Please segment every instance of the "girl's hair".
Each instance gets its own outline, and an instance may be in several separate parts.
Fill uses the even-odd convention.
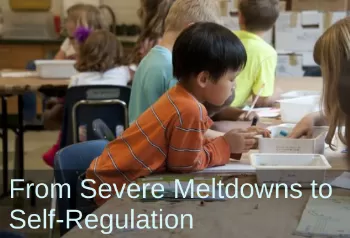
[[[339,21],[330,27],[317,41],[314,48],[314,59],[317,64],[320,65],[323,79],[323,87],[322,104],[323,110],[322,110],[329,125],[329,130],[326,138],[326,142],[332,150],[337,149],[331,144],[337,129],[338,131],[338,136],[342,143],[347,144],[347,140],[350,144],[349,138],[350,134],[350,118],[342,111],[339,100],[339,84],[342,68],[342,63],[350,59],[350,18],[348,17]],[[341,128],[346,125],[345,135]]]
[[[82,28],[76,30],[76,38],[79,42],[79,46],[78,59],[75,68],[80,72],[104,72],[115,67],[122,65],[123,49],[121,43],[119,42],[114,34],[106,30],[102,30],[90,31],[87,29],[80,29]]]
[[[76,4],[71,7],[67,10],[68,16],[69,19],[73,21],[76,25],[78,27],[86,27],[95,30],[104,29],[108,29],[108,27],[104,18],[99,8],[89,4]]]
[[[164,25],[165,19],[167,15],[172,4],[176,0],[140,0],[141,6],[139,10],[138,9],[138,14],[141,20],[141,33],[132,52],[130,56],[130,63],[138,65],[142,59],[145,53],[143,55],[141,52],[142,47],[146,41],[153,42],[153,47],[164,34]]]

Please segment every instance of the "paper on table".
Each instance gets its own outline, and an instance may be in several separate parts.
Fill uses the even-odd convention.
[[[264,118],[274,118],[279,116],[280,114],[280,109],[276,108],[272,108],[266,107],[268,108],[256,108],[252,110],[252,111],[257,113],[259,117]],[[248,111],[249,111],[249,107],[246,107],[242,109]]]
[[[223,166],[219,166],[205,169],[206,170],[198,172],[196,173],[207,174],[215,174],[219,175],[224,174],[238,174],[251,173],[255,173],[256,169],[248,163],[243,163],[242,161],[239,161],[235,162],[230,162],[230,163]]]
[[[38,75],[38,73],[34,71],[32,72],[25,71],[23,72],[17,72],[11,71],[13,72],[0,72],[0,77],[14,78],[29,77],[37,77]]]
[[[345,172],[343,173],[332,182],[331,181],[331,185],[337,187],[346,189],[350,189],[350,174],[349,172]]]
[[[314,199],[310,197],[296,231],[297,235],[310,236],[315,237],[313,236],[334,237],[350,237],[350,229],[349,225],[350,215],[350,197],[346,196],[333,196],[328,199]]]

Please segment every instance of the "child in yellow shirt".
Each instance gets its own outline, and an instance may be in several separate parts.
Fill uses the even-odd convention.
[[[235,98],[231,106],[236,107],[243,107],[249,98],[253,99],[259,94],[261,94],[255,106],[258,107],[267,107],[272,105],[274,101],[271,97],[274,93],[275,74],[277,63],[277,53],[275,49],[262,38],[263,34],[272,28],[279,15],[279,0],[241,0],[239,4],[239,19],[240,31],[235,32],[243,44],[245,46],[248,58],[247,63],[244,69],[237,77],[236,81]]]

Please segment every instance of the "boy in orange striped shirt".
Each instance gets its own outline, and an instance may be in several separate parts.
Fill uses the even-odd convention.
[[[167,172],[188,173],[202,170],[209,167],[224,165],[229,162],[230,154],[246,152],[256,144],[255,136],[264,132],[254,131],[230,131],[224,135],[211,140],[206,139],[204,135],[213,123],[203,105],[206,102],[218,106],[222,105],[232,93],[235,77],[244,68],[247,58],[245,49],[240,41],[231,31],[220,25],[213,23],[195,23],[183,31],[176,41],[173,50],[173,59],[174,75],[179,81],[176,86],[167,91],[160,99],[147,110],[118,138],[108,144],[101,155],[92,162],[86,174],[86,179],[91,179],[96,182],[89,185],[96,191],[101,183],[114,184],[120,189],[124,183],[128,184],[133,182],[138,178],[161,172]],[[106,201],[97,196],[95,201],[99,206]]]

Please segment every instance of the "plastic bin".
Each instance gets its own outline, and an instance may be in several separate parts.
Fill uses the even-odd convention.
[[[299,90],[297,91],[290,91],[285,93],[281,95],[281,99],[292,99],[307,96],[320,96],[320,92],[316,91]]]
[[[331,167],[324,155],[314,154],[280,154],[258,153],[252,153],[250,156],[251,165],[256,168],[256,173],[257,181],[260,186],[264,184],[271,186],[273,184],[285,184],[289,186],[298,183],[304,188],[309,188],[313,182],[319,185],[325,182],[326,171],[332,168]]]
[[[319,111],[321,110],[320,103],[320,96],[318,95],[311,95],[313,96],[308,96],[291,99],[279,100],[280,105],[280,109],[281,119],[284,123],[297,123],[306,115],[310,113]]]
[[[77,72],[74,66],[74,65],[76,61],[74,60],[36,60],[35,63],[37,72],[38,72],[39,77],[44,78],[68,79],[72,76],[76,74]]]
[[[325,138],[329,127],[314,127],[312,138],[308,138],[292,139],[288,138],[280,133],[282,131],[286,132],[287,134],[291,133],[296,124],[283,124],[266,128],[271,131],[271,138],[259,138],[259,153],[276,153],[299,154],[324,154],[325,146]]]

